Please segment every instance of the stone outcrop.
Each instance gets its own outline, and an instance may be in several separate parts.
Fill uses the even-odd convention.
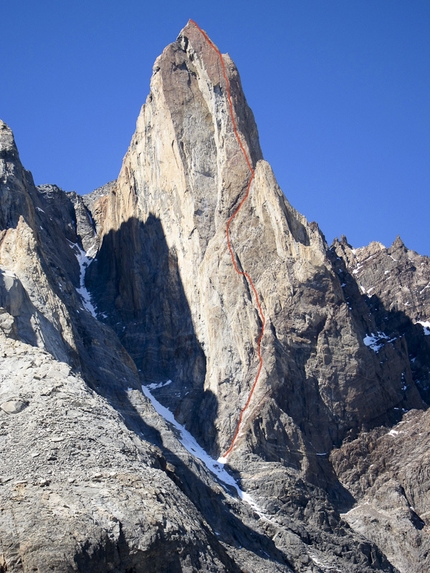
[[[385,345],[387,340],[396,336],[403,338],[407,344],[412,378],[426,403],[430,403],[430,373],[428,364],[430,359],[430,323],[430,259],[406,248],[399,236],[390,248],[386,248],[379,243],[372,243],[367,247],[352,249],[345,238],[334,243],[333,249],[345,262],[347,273],[359,287],[374,318],[376,330],[386,334],[387,338],[380,337],[380,344]],[[347,283],[351,282],[344,277]]]
[[[0,571],[215,571],[320,572],[421,571],[426,561],[428,520],[426,455],[428,432],[411,442],[421,423],[426,429],[430,379],[429,292],[430,270],[428,259],[406,249],[399,239],[389,250],[376,243],[356,251],[343,239],[329,248],[316,223],[309,223],[287,201],[260,149],[257,128],[241,87],[238,71],[227,54],[223,56],[225,75],[218,51],[192,21],[155,62],[150,90],[118,178],[84,198],[51,185],[35,186],[30,173],[22,168],[10,128],[0,122],[0,444],[5,461],[0,481]],[[140,390],[143,383],[215,459],[228,449],[258,369],[257,342],[263,324],[249,280],[234,270],[226,239],[227,223],[244,198],[250,181],[250,194],[229,228],[237,267],[252,277],[266,321],[261,345],[263,368],[226,467],[253,501],[240,500],[234,487],[222,483],[184,444],[177,427],[165,421]]]
[[[353,529],[360,532],[377,544],[393,564],[401,571],[413,571],[426,570],[430,567],[429,514],[429,467],[430,421],[429,412],[409,411],[404,417],[403,421],[391,430],[379,428],[360,436],[332,453],[332,460],[336,471],[342,482],[356,498],[356,505],[343,516]]]

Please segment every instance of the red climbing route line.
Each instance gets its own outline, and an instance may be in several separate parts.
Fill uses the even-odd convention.
[[[236,209],[230,217],[227,223],[226,230],[227,243],[234,268],[237,274],[245,277],[254,294],[259,315],[261,322],[261,330],[257,342],[257,353],[259,361],[259,367],[245,405],[240,412],[239,419],[230,446],[223,456],[225,458],[230,454],[234,447],[242,424],[244,414],[249,406],[262,370],[263,364],[263,359],[261,353],[261,342],[264,334],[265,324],[265,318],[256,288],[249,274],[239,269],[231,242],[230,227],[234,219],[248,198],[252,182],[255,176],[255,172],[250,159],[246,151],[239,135],[233,110],[233,106],[230,89],[230,84],[221,52],[213,43],[205,32],[199,26],[195,21],[189,20],[202,34],[210,47],[214,49],[218,56],[222,67],[222,71],[226,86],[226,90],[233,130],[236,138],[247,164],[251,174],[247,187],[246,193]]]

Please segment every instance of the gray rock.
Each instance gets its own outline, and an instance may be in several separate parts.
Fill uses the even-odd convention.
[[[0,404],[0,408],[5,412],[9,414],[16,414],[22,412],[22,411],[28,404],[24,401],[17,399],[15,400],[9,400]]]
[[[7,312],[4,308],[0,307],[0,327],[7,336],[14,337],[16,334],[16,327],[14,317]]]
[[[336,471],[344,485],[349,489],[356,499],[356,503],[352,509],[343,516],[352,528],[369,538],[380,547],[398,570],[404,572],[426,570],[430,567],[430,543],[428,534],[430,510],[429,489],[429,470],[430,412],[409,411],[399,424],[390,430],[380,428],[363,435],[332,452],[332,459]]]
[[[386,334],[388,339],[403,338],[407,343],[411,376],[426,404],[430,403],[430,339],[421,323],[425,324],[429,321],[430,313],[430,259],[406,248],[399,236],[390,248],[386,248],[379,243],[372,243],[367,247],[353,250],[346,240],[336,241],[332,248],[346,263],[347,272],[352,274],[366,300],[366,305],[373,315],[375,322],[375,329]],[[386,342],[382,342],[386,347]]]

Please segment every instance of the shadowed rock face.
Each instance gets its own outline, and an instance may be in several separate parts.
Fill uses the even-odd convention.
[[[408,350],[411,375],[424,401],[430,404],[430,373],[429,369],[430,351],[430,336],[426,335],[429,331],[424,325],[429,322],[430,310],[430,259],[406,248],[399,236],[390,248],[386,248],[379,243],[371,243],[369,246],[353,250],[345,238],[334,243],[332,250],[344,260],[348,273],[352,275],[374,317],[378,330],[387,333],[392,338],[399,336],[405,339]],[[381,343],[385,345],[383,338]]]
[[[5,469],[0,470],[0,570],[113,571],[351,571],[421,571],[426,558],[428,472],[423,467],[429,432],[419,432],[429,400],[430,338],[422,324],[430,320],[429,260],[410,251],[398,240],[389,250],[376,244],[354,251],[343,238],[329,249],[316,223],[309,223],[285,200],[268,163],[263,160],[256,125],[241,88],[239,75],[229,56],[224,56],[238,136],[255,172],[249,196],[230,227],[237,267],[252,276],[266,320],[262,344],[263,370],[229,461],[230,470],[257,502],[260,514],[221,487],[213,475],[181,445],[177,434],[152,407],[140,390],[140,384],[151,385],[155,395],[214,457],[227,450],[258,368],[257,343],[262,324],[248,280],[235,272],[226,242],[226,224],[245,195],[252,174],[234,133],[220,58],[199,30],[191,21],[155,62],[149,95],[142,109],[118,179],[83,198],[49,184],[36,188],[29,173],[23,170],[10,129],[0,122],[0,447]],[[414,429],[414,448],[403,435],[403,423]],[[408,449],[407,469],[401,469],[401,458]]]

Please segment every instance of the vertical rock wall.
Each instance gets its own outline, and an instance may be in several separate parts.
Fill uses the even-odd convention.
[[[212,453],[222,453],[228,448],[257,371],[256,341],[262,326],[254,298],[246,279],[234,271],[226,240],[226,223],[245,194],[251,174],[233,130],[219,54],[191,21],[155,62],[150,94],[139,116],[136,129],[114,191],[108,197],[101,250],[88,275],[91,288],[147,382],[163,382],[171,378],[174,385],[156,394]],[[327,451],[351,429],[386,417],[388,411],[402,401],[400,372],[394,372],[388,378],[382,375],[371,351],[364,345],[365,327],[350,310],[324,239],[316,224],[310,224],[289,205],[278,186],[270,167],[262,158],[255,121],[243,95],[238,72],[228,55],[223,55],[239,136],[255,170],[249,197],[231,227],[232,244],[239,268],[250,274],[260,296],[267,323],[262,348],[264,363],[261,378],[247,413],[240,442],[268,459],[286,459],[303,446],[312,452]],[[418,407],[421,399],[415,394],[411,401]],[[282,415],[285,424],[275,422]],[[272,444],[282,444],[278,452]]]

